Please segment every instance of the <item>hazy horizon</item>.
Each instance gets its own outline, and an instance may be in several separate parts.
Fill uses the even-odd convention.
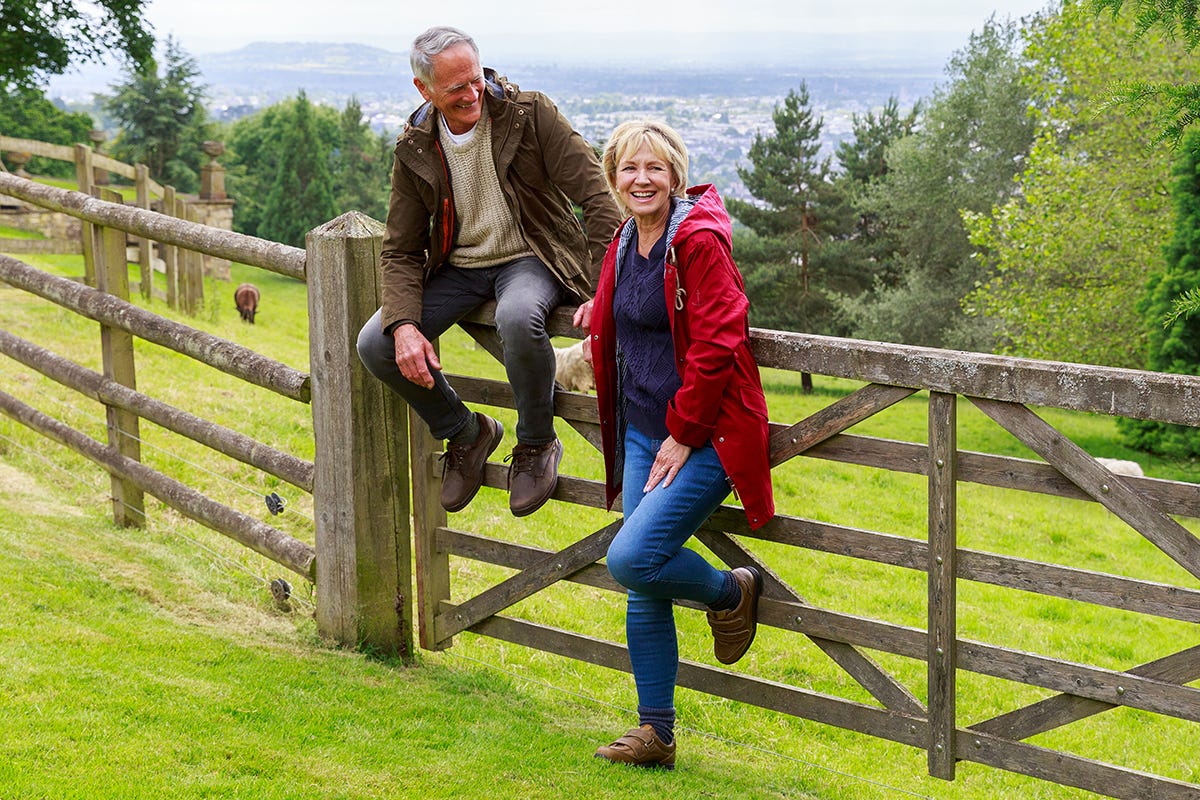
[[[455,25],[473,36],[485,53],[503,39],[525,39],[533,49],[547,46],[554,39],[563,50],[589,48],[597,36],[638,34],[638,39],[616,44],[623,58],[654,58],[663,49],[670,50],[673,38],[682,34],[712,34],[722,38],[731,32],[843,35],[880,33],[951,34],[965,41],[972,30],[978,30],[992,13],[1017,19],[1044,9],[1051,0],[858,0],[854,3],[836,4],[818,0],[659,0],[652,8],[637,0],[608,0],[591,8],[548,0],[500,4],[486,0],[463,0],[438,6],[401,4],[388,0],[342,0],[333,8],[318,0],[208,0],[200,5],[189,0],[150,0],[144,16],[161,39],[172,35],[190,52],[197,54],[227,51],[255,41],[322,42],[354,42],[404,52],[415,35],[433,24]],[[657,38],[661,49],[647,49],[641,42],[647,37]]]

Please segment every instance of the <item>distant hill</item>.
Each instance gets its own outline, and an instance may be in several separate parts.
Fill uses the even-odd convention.
[[[738,50],[685,46],[685,36],[660,55],[640,61],[588,58],[583,51],[574,57],[553,58],[554,49],[531,48],[515,54],[499,51],[494,59],[483,53],[485,65],[492,66],[517,83],[559,97],[624,94],[682,97],[701,95],[732,96],[781,96],[805,79],[817,95],[845,91],[846,84],[891,86],[882,93],[925,94],[940,76],[946,59],[939,48],[915,50],[918,42],[840,37],[827,37],[818,44],[805,37],[773,39],[774,45],[752,55]],[[386,99],[418,101],[406,53],[353,44],[303,43],[255,43],[233,51],[202,55],[197,58],[206,82],[214,89],[214,95],[252,95],[274,98],[290,96],[303,87],[312,97],[338,101],[353,94],[365,101]]]
[[[336,93],[367,95],[396,94],[412,90],[411,75],[407,54],[355,44],[311,43],[279,43],[257,42],[232,51],[202,55],[196,58],[206,83],[224,90],[261,92],[271,94],[294,95],[300,87],[313,94]]]

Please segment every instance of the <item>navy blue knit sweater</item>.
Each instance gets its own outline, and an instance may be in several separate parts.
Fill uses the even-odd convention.
[[[648,259],[639,255],[636,230],[619,270],[613,297],[613,313],[618,347],[624,363],[621,386],[627,422],[652,439],[665,439],[669,434],[666,425],[667,406],[682,383],[674,364],[673,344],[664,296],[664,262],[666,247],[666,234],[653,246]]]

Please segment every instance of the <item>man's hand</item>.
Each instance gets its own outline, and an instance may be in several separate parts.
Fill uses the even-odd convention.
[[[434,380],[431,370],[441,371],[442,365],[432,345],[414,324],[406,323],[396,327],[393,332],[395,355],[395,361],[402,375],[411,382],[428,389],[434,387]]]
[[[585,334],[582,341],[582,353],[585,361],[590,364],[592,363],[592,357],[589,333],[590,333],[593,300],[589,300],[578,307],[573,317],[573,326],[577,328],[581,328]]]

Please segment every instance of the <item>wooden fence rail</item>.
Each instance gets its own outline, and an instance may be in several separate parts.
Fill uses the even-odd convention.
[[[79,195],[121,204],[119,196],[106,188],[112,175],[132,181],[135,194],[133,206],[146,211],[155,202],[167,217],[195,222],[197,213],[204,205],[204,195],[197,201],[177,193],[174,187],[161,185],[150,178],[148,167],[143,164],[126,164],[104,155],[85,144],[77,144],[72,147],[4,136],[0,136],[0,151],[19,156],[22,166],[29,157],[36,156],[74,163]],[[156,246],[161,248],[162,289],[158,292],[171,308],[178,308],[191,315],[198,313],[203,299],[205,262],[208,257],[196,251],[143,234],[132,237],[128,243],[136,247],[140,292],[147,299],[155,296]],[[82,242],[58,238],[33,242],[22,240],[5,240],[3,247],[11,253],[83,253],[85,260],[85,281],[94,286],[92,255],[93,225],[108,224],[85,215],[73,214],[82,221]],[[39,197],[21,197],[22,190],[36,193],[36,185],[14,184],[12,195],[51,211],[67,213],[65,209],[56,206],[57,196],[43,194]],[[210,164],[202,171],[209,172],[223,169]],[[131,230],[116,222],[112,229]],[[221,194],[215,200],[225,199],[222,182]],[[0,167],[0,176],[7,173]]]

